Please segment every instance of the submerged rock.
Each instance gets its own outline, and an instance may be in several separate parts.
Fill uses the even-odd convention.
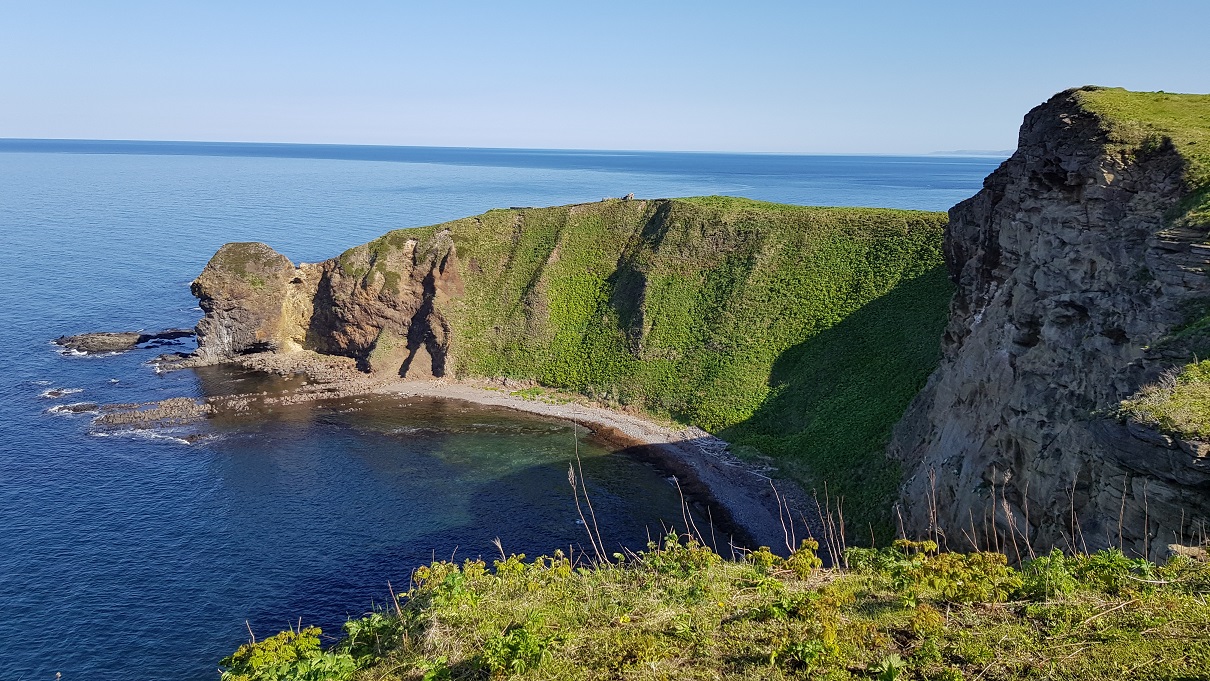
[[[81,402],[64,405],[58,405],[53,407],[48,410],[49,413],[60,414],[85,414],[98,412],[100,407],[96,402]]]

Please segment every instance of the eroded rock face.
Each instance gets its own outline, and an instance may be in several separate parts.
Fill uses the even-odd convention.
[[[196,328],[198,343],[197,357],[205,361],[221,361],[240,354],[285,349],[295,336],[290,319],[284,308],[293,288],[306,288],[306,282],[292,263],[267,245],[259,243],[230,243],[220,247],[191,286],[191,291],[206,314]]]
[[[222,246],[191,287],[206,314],[197,327],[199,362],[222,362],[237,356],[263,352],[286,352],[304,349],[355,358],[363,370],[418,379],[444,375],[450,344],[449,326],[440,308],[452,297],[462,294],[455,249],[447,234],[440,234],[423,247],[415,240],[392,233],[323,263],[296,265],[264,244],[235,243]]]
[[[452,297],[462,295],[462,284],[457,272],[457,254],[448,233],[442,232],[427,244],[397,233],[391,233],[369,244],[357,247],[326,263],[316,299],[316,313],[307,336],[308,347],[324,352],[357,358],[363,369],[376,373],[395,373],[410,378],[430,378],[444,376],[450,347],[450,328],[441,309]]]
[[[1068,91],[1030,112],[1023,123],[1018,151],[986,180],[982,191],[951,209],[946,241],[947,264],[958,287],[944,339],[942,363],[897,426],[888,453],[903,462],[906,475],[901,501],[909,535],[941,531],[952,548],[997,542],[1003,550],[1052,547],[1090,549],[1123,545],[1128,552],[1158,557],[1169,542],[1187,540],[1210,524],[1210,459],[1146,428],[1119,423],[1112,414],[1120,402],[1169,367],[1192,359],[1187,349],[1162,341],[1183,322],[1186,305],[1210,294],[1203,230],[1171,228],[1169,218],[1186,193],[1180,156],[1168,145],[1133,155],[1115,151],[1098,120]]]

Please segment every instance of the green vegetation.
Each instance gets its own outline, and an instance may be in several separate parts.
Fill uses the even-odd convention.
[[[352,655],[342,651],[321,651],[319,636],[322,632],[318,627],[309,627],[296,631],[284,631],[259,642],[253,641],[240,647],[237,651],[220,662],[223,671],[221,681],[258,681],[276,679],[289,679],[293,681],[318,681],[349,678],[357,667]],[[348,648],[354,644],[348,640],[343,647]]]
[[[1162,566],[1127,558],[1115,549],[1076,557],[1054,552],[1012,569],[1000,553],[937,553],[935,543],[899,541],[887,549],[848,549],[846,570],[822,570],[810,539],[785,560],[763,549],[729,561],[693,540],[671,535],[648,550],[593,567],[578,566],[560,553],[527,563],[522,555],[500,559],[490,569],[483,561],[437,562],[416,570],[412,587],[393,609],[346,623],[346,638],[328,651],[319,651],[313,628],[244,646],[224,662],[224,680],[319,679],[393,680],[398,679],[720,679],[1015,679],[1210,679],[1210,565],[1177,556]]]
[[[287,260],[263,244],[255,242],[234,242],[226,244],[213,256],[212,261],[218,263],[223,271],[232,271],[241,279],[247,281],[256,288],[263,288],[267,282],[257,274],[280,266]]]
[[[1172,371],[1164,375],[1159,382],[1145,387],[1129,399],[1122,402],[1121,414],[1165,432],[1191,439],[1210,439],[1210,360],[1188,364],[1178,371]]]
[[[1185,162],[1184,174],[1189,196],[1182,204],[1180,215],[1173,216],[1175,224],[1210,227],[1210,95],[1173,94],[1162,92],[1132,92],[1119,88],[1085,88],[1074,93],[1081,105],[1097,115],[1115,143],[1121,145],[1121,151],[1131,157],[1143,156],[1161,150],[1169,143]]]
[[[362,276],[401,259],[414,238],[421,253],[448,239],[456,245],[465,296],[440,305],[452,328],[454,375],[537,380],[541,385],[724,434],[744,455],[773,457],[787,476],[845,499],[845,511],[857,528],[872,524],[889,536],[888,510],[899,476],[882,454],[891,428],[936,364],[951,288],[942,269],[941,243],[946,214],[913,211],[800,207],[721,197],[656,201],[611,201],[554,208],[503,210],[431,227],[396,231],[340,256],[346,273]]]
[[[911,399],[921,390],[940,357],[940,335],[945,326],[952,286],[943,267],[938,267],[905,282],[846,317],[835,326],[785,351],[774,365],[771,376],[772,393],[750,419],[720,433],[741,451],[747,446],[775,458],[782,470],[793,478],[818,485],[826,481],[829,494],[843,497],[846,516],[859,531],[872,524],[884,540],[889,535],[884,522],[900,481],[900,470],[883,454],[893,424],[898,421]]]
[[[1210,229],[1210,95],[1192,95],[1157,92],[1130,92],[1122,89],[1086,88],[1075,93],[1084,107],[1098,115],[1113,142],[1120,145],[1120,152],[1130,157],[1141,157],[1172,147],[1184,162],[1184,180],[1188,195],[1171,218],[1173,225],[1203,231]],[[1123,403],[1120,413],[1161,430],[1187,438],[1210,438],[1210,363],[1192,363],[1165,375],[1159,383],[1144,388]],[[1204,355],[1210,348],[1210,304],[1203,303],[1189,312],[1189,322],[1164,341],[1166,346],[1183,348],[1192,353]]]

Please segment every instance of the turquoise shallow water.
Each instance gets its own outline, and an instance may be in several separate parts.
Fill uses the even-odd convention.
[[[64,357],[48,341],[67,333],[193,326],[199,314],[187,286],[219,244],[234,240],[265,240],[296,261],[323,259],[393,228],[433,223],[503,206],[563,204],[634,192],[642,197],[724,194],[813,205],[874,205],[941,210],[974,193],[998,160],[962,158],[828,157],[339,148],[217,148],[205,145],[106,147],[61,143],[38,145],[0,140],[0,391],[0,676],[28,679],[214,679],[216,661],[246,637],[245,619],[259,636],[301,619],[335,633],[346,616],[360,614],[385,596],[387,581],[404,585],[417,562],[436,557],[491,555],[490,539],[499,536],[508,550],[535,554],[583,540],[565,478],[573,438],[567,423],[451,402],[370,398],[286,408],[208,425],[215,436],[194,445],[132,433],[101,437],[92,434],[87,417],[50,414],[51,406],[76,401],[133,402],[232,390],[234,382],[262,380],[219,370],[157,374],[145,364],[155,350],[100,357]],[[584,469],[608,541],[635,546],[681,516],[675,492],[659,471],[583,440]],[[80,391],[57,399],[40,396],[53,387]]]

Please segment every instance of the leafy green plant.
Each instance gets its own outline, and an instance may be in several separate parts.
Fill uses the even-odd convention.
[[[350,678],[357,667],[352,656],[346,653],[325,652],[320,649],[319,637],[322,632],[318,627],[309,627],[296,631],[284,631],[263,640],[242,645],[233,654],[220,661],[222,681],[343,681]]]
[[[875,674],[875,678],[879,681],[897,681],[900,677],[906,665],[906,664],[898,654],[890,654],[882,659],[879,663],[870,669]]]
[[[945,617],[931,605],[921,603],[916,606],[909,622],[910,629],[918,638],[925,638],[933,636],[939,633],[945,623]]]
[[[773,652],[770,657],[770,664],[776,664],[791,670],[809,672],[818,667],[824,660],[827,654],[827,646],[821,641],[815,640],[787,643]]]
[[[770,547],[766,546],[761,546],[756,550],[748,553],[747,558],[748,562],[761,574],[767,574],[784,563],[782,558],[772,553]]]
[[[445,656],[441,656],[433,660],[422,660],[417,663],[418,670],[422,672],[421,681],[449,681],[451,678],[451,671],[448,665],[448,661]]]
[[[687,577],[700,572],[721,561],[721,558],[708,547],[702,544],[693,535],[686,536],[683,544],[681,537],[673,530],[664,537],[661,543],[650,542],[647,551],[640,553],[638,563],[643,566],[664,574],[682,577]]]
[[[944,600],[961,603],[987,603],[1004,602],[1022,587],[1023,581],[1019,573],[1007,564],[1007,558],[1003,553],[975,552],[970,554],[944,553],[926,557],[914,571],[913,577],[921,584],[936,591]]]
[[[1022,585],[1019,591],[1023,597],[1036,601],[1043,601],[1071,594],[1079,585],[1068,568],[1067,559],[1060,550],[1054,549],[1051,553],[1026,561],[1022,567]]]
[[[784,562],[785,567],[791,570],[801,578],[806,578],[822,567],[822,561],[816,553],[819,548],[819,543],[813,539],[803,539],[799,546]]]
[[[360,618],[348,620],[344,625],[345,638],[342,642],[342,649],[356,660],[374,659],[381,656],[398,645],[406,628],[406,623],[379,610]]]
[[[1129,558],[1116,548],[1111,548],[1088,555],[1073,556],[1068,562],[1069,569],[1078,581],[1111,596],[1150,591],[1154,588],[1149,582],[1154,576],[1154,565],[1146,560]]]
[[[519,674],[538,667],[548,655],[548,647],[558,638],[554,635],[545,635],[537,632],[541,627],[540,622],[531,621],[521,626],[511,626],[499,634],[490,638],[484,643],[480,658],[482,665],[491,672],[493,676],[506,676],[512,674]]]

